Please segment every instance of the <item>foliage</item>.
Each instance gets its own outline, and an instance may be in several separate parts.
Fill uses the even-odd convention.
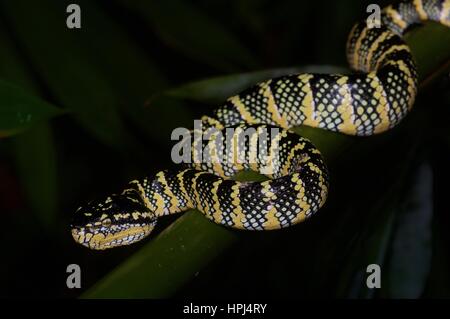
[[[261,80],[292,72],[345,72],[344,48],[347,31],[364,13],[368,1],[341,1],[323,12],[324,2],[292,1],[192,1],[80,1],[83,17],[81,30],[68,30],[64,24],[67,1],[0,1],[0,174],[4,186],[0,187],[5,262],[1,265],[12,273],[1,281],[1,295],[97,297],[195,297],[216,296],[301,297],[406,298],[450,296],[449,257],[445,191],[449,143],[448,113],[450,81],[441,77],[447,71],[450,54],[450,34],[447,28],[431,24],[413,31],[407,39],[419,66],[421,86],[415,109],[398,128],[383,135],[360,139],[304,127],[296,128],[297,132],[310,138],[325,156],[332,174],[331,194],[325,208],[308,222],[282,231],[250,233],[229,230],[211,223],[198,212],[192,211],[160,221],[154,234],[142,243],[113,251],[91,252],[73,243],[68,228],[70,217],[79,204],[92,197],[119,190],[128,181],[170,166],[170,132],[177,126],[191,127],[193,118],[209,112],[227,97]],[[69,291],[65,286],[65,267],[72,262],[80,264],[83,276],[83,291]],[[383,268],[382,290],[368,290],[365,283],[367,264],[378,263]],[[32,287],[21,276],[30,260],[41,275],[34,279]],[[257,178],[249,175],[239,177],[246,180]]]

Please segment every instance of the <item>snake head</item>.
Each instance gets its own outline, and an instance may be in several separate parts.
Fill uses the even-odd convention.
[[[103,200],[94,200],[81,207],[76,211],[71,224],[71,229],[72,235],[76,242],[91,249],[100,250],[127,245],[139,241],[148,235],[153,229],[156,223],[156,218],[153,212],[148,209],[139,191],[135,189],[129,189],[118,195],[112,195]]]

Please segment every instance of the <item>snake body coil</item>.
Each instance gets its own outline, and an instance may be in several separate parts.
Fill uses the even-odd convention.
[[[328,191],[328,172],[319,151],[307,140],[289,131],[292,126],[305,125],[351,135],[366,136],[383,132],[397,125],[411,109],[417,92],[417,71],[410,50],[402,39],[403,34],[414,25],[430,19],[450,27],[450,0],[414,0],[387,7],[382,11],[380,27],[368,28],[366,21],[356,24],[351,31],[347,45],[347,56],[350,66],[359,73],[348,75],[322,74],[298,74],[280,77],[260,83],[230,98],[209,117],[204,116],[201,121],[208,127],[217,129],[215,135],[233,127],[232,141],[237,141],[232,152],[227,151],[224,140],[212,139],[205,144],[210,161],[195,162],[188,168],[161,171],[151,178],[131,182],[129,187],[120,194],[110,196],[106,200],[91,202],[76,211],[72,225],[72,235],[77,242],[93,249],[104,249],[136,242],[149,234],[160,216],[184,211],[189,208],[197,208],[214,222],[235,228],[253,230],[277,229],[296,224],[315,213],[325,202]],[[262,182],[240,182],[228,179],[241,169],[251,169],[266,175],[272,179]],[[235,154],[242,154],[251,161],[239,162]],[[260,140],[266,141],[261,150]],[[216,160],[221,155],[222,161]]]

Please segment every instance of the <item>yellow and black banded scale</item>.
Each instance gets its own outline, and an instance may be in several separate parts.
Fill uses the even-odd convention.
[[[76,211],[72,225],[72,235],[77,242],[92,249],[104,249],[129,244],[140,240],[149,234],[160,216],[184,211],[190,208],[197,208],[208,218],[219,224],[239,229],[264,230],[288,227],[304,220],[316,212],[325,202],[328,191],[328,172],[319,151],[307,140],[289,131],[292,126],[304,125],[352,135],[367,136],[383,132],[397,125],[406,115],[413,105],[417,90],[417,70],[409,48],[401,38],[412,26],[430,20],[450,27],[450,0],[411,0],[383,8],[379,27],[369,27],[364,20],[353,27],[347,43],[347,58],[350,65],[357,73],[348,75],[326,74],[295,74],[272,79],[258,84],[230,98],[210,116],[204,116],[202,120],[205,126],[216,128],[218,133],[233,127],[234,131],[232,138],[238,140],[242,132],[251,132],[244,141],[236,143],[231,156],[226,150],[223,143],[213,139],[207,143],[206,148],[211,159],[220,155],[227,157],[227,161],[204,161],[174,170],[161,171],[151,178],[131,182],[128,188],[120,194],[109,196],[106,200],[91,202]],[[240,182],[228,179],[241,169],[252,169],[266,175],[272,179],[262,182]],[[256,147],[262,133],[270,135],[263,148],[268,156],[260,156],[261,149]],[[236,161],[236,154],[254,161]],[[276,157],[270,150],[278,146]],[[195,160],[195,151],[191,155]]]

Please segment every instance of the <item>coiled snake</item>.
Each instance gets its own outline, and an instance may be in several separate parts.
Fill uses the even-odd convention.
[[[212,129],[205,146],[194,140],[190,159],[195,161],[187,167],[158,172],[155,176],[132,182],[121,194],[112,195],[101,201],[93,201],[77,209],[71,226],[72,234],[76,242],[92,249],[103,249],[130,244],[140,240],[151,232],[160,216],[184,211],[195,207],[214,222],[234,228],[252,230],[264,230],[288,227],[304,220],[315,213],[325,202],[329,187],[327,169],[319,152],[309,141],[289,131],[292,126],[305,125],[351,135],[366,136],[383,132],[392,128],[402,120],[412,107],[417,91],[417,77],[416,66],[409,48],[401,38],[411,26],[430,19],[450,27],[450,0],[413,0],[383,8],[379,27],[369,27],[364,20],[353,27],[347,43],[347,58],[350,66],[359,73],[348,75],[326,74],[295,74],[272,79],[258,84],[230,98],[209,117],[205,116],[201,120],[205,127]],[[266,175],[272,179],[262,182],[241,182],[230,179],[238,170],[251,169]],[[226,147],[225,139],[216,138],[229,128],[234,128],[227,141],[236,141],[230,149]],[[196,161],[198,145],[205,150],[210,160]],[[244,161],[237,160],[240,156],[246,157]]]

